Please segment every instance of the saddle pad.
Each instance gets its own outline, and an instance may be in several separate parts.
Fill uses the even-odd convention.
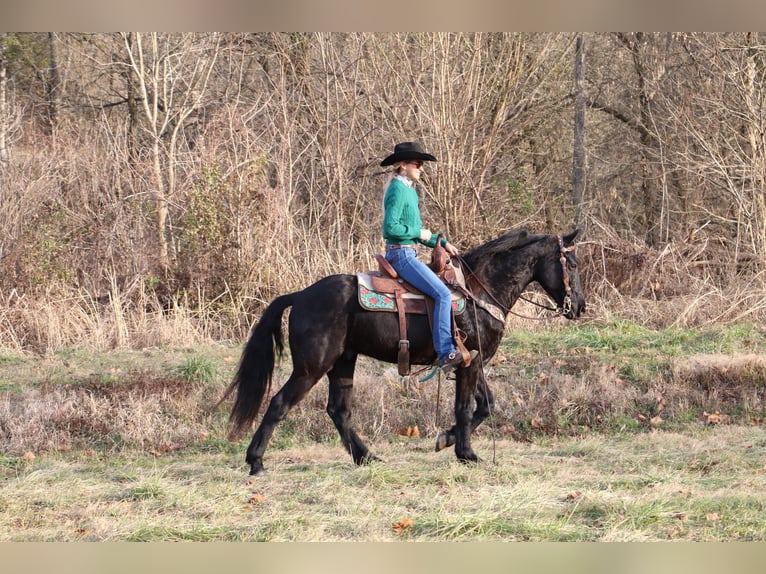
[[[397,311],[396,301],[393,293],[385,293],[377,291],[373,288],[370,273],[357,273],[358,283],[358,297],[360,305],[366,310],[377,311],[388,311],[393,312]],[[405,291],[402,296],[406,312],[425,314],[425,295]],[[459,315],[465,310],[466,304],[465,298],[460,292],[452,291],[452,310],[455,315]]]

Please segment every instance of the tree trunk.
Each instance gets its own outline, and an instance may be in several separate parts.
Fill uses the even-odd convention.
[[[47,86],[48,118],[48,127],[50,134],[54,133],[58,118],[58,101],[60,89],[60,74],[58,62],[58,40],[55,32],[48,32],[49,61],[50,69],[49,80]]]
[[[660,178],[654,165],[661,155],[660,144],[657,135],[652,129],[654,100],[659,83],[665,72],[665,62],[673,34],[665,34],[664,49],[656,46],[658,39],[641,32],[631,34],[619,33],[617,36],[630,52],[637,77],[639,109],[638,127],[641,146],[639,162],[644,209],[646,242],[651,246],[658,246],[662,238],[662,209],[665,190],[657,183],[665,177]],[[664,166],[660,166],[660,170],[664,170]]]
[[[574,74],[574,132],[573,155],[572,192],[573,205],[575,212],[574,223],[575,227],[581,227],[583,223],[583,215],[582,210],[585,181],[586,158],[585,153],[585,118],[586,102],[583,85],[585,61],[585,46],[584,33],[577,36],[576,44]]]
[[[166,232],[167,222],[169,210],[163,175],[160,144],[158,138],[155,138],[152,149],[153,157],[153,166],[155,182],[153,193],[155,201],[155,205],[157,218],[159,257],[159,263],[163,273],[167,274],[169,267],[169,257],[168,240]]]
[[[125,73],[128,111],[128,132],[127,136],[128,154],[128,165],[134,167],[138,162],[138,135],[137,131],[139,124],[139,112],[138,103],[136,97],[137,91],[135,70],[129,66],[130,59],[126,58],[127,65]],[[126,41],[130,51],[133,47],[133,33],[128,33]]]
[[[10,121],[9,114],[10,112],[7,100],[7,73],[5,56],[7,32],[0,32],[0,167],[6,167],[10,160],[9,140]]]
[[[762,252],[766,246],[766,178],[764,174],[766,167],[766,147],[764,142],[763,105],[762,95],[758,93],[760,80],[764,77],[764,58],[762,48],[757,47],[757,43],[751,32],[747,36],[748,49],[746,62],[745,97],[745,102],[750,119],[747,123],[746,131],[752,169],[748,187],[752,190],[753,212],[753,228],[752,235],[754,239],[752,247],[755,252]]]

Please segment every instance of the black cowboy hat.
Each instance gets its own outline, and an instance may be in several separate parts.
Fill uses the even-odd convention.
[[[398,162],[410,160],[431,161],[437,161],[433,155],[425,153],[417,142],[403,142],[395,145],[394,149],[394,153],[385,158],[380,165],[382,166],[386,166],[394,164]]]

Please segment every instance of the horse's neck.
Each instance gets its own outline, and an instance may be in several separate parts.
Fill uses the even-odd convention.
[[[507,288],[506,292],[502,295],[506,303],[508,311],[513,307],[522,294],[533,280],[531,270],[524,273],[522,277],[511,278],[506,282]]]
[[[485,273],[478,277],[490,292],[490,296],[495,299],[494,303],[500,303],[507,311],[513,306],[527,287],[534,280],[533,263],[522,258],[513,262],[506,262],[501,267],[485,268]]]

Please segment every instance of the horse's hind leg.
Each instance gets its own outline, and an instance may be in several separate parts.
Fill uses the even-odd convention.
[[[494,396],[486,382],[483,371],[480,369],[474,396],[476,407],[471,420],[471,433],[490,415],[494,406]],[[437,438],[435,450],[437,452],[455,444],[455,425],[448,430],[442,431]]]
[[[327,412],[339,433],[342,443],[350,454],[357,465],[365,464],[379,459],[370,453],[368,449],[351,425],[351,407],[353,391],[353,378],[357,356],[349,356],[344,354],[336,363],[328,374],[329,382],[329,396],[327,406]]]
[[[276,425],[286,417],[290,409],[303,399],[308,392],[316,383],[320,377],[308,374],[298,375],[294,371],[280,390],[271,400],[267,410],[247,449],[246,462],[251,465],[250,475],[258,474],[264,470],[263,463],[263,456]]]

